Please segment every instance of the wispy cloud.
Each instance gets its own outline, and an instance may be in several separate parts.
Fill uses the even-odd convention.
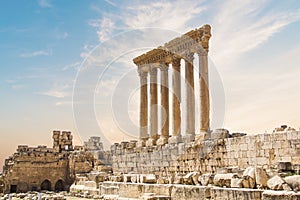
[[[49,0],[38,0],[38,5],[43,8],[51,8],[53,6],[50,2]]]
[[[100,42],[102,42],[108,39],[111,35],[115,28],[115,23],[111,19],[107,17],[103,17],[102,19],[92,20],[89,21],[88,24],[93,27],[97,28],[97,32],[98,36]]]
[[[38,94],[44,95],[57,98],[64,98],[70,96],[70,92],[67,90],[70,90],[71,87],[67,84],[62,86],[61,85],[57,85],[55,86],[51,89],[47,91],[43,92],[39,92]]]
[[[70,69],[74,69],[78,70],[79,66],[80,66],[81,62],[75,62],[64,66],[62,69],[62,71],[65,71]]]
[[[105,2],[112,6],[117,7],[117,4],[110,0],[105,0]]]
[[[30,57],[43,56],[47,56],[52,55],[52,49],[48,50],[42,50],[36,51],[25,53],[20,54],[20,57],[26,58]]]
[[[158,1],[143,3],[145,4],[128,5],[124,13],[123,14],[122,18],[124,22],[127,26],[132,28],[153,27],[159,27],[172,30],[179,31],[185,31],[186,28],[188,28],[188,23],[193,17],[198,16],[207,8],[200,3],[203,1],[182,1],[178,0],[176,1],[168,1],[162,2]]]
[[[72,101],[59,101],[55,103],[55,106],[59,106],[72,105]]]
[[[231,63],[235,61],[242,54],[258,47],[265,42],[268,41],[271,36],[280,31],[286,26],[300,19],[300,10],[289,11],[279,10],[268,10],[264,9],[268,6],[269,1],[256,1],[247,0],[237,3],[234,1],[225,1],[220,4],[217,10],[213,23],[213,29],[214,35],[211,44],[212,53],[217,64]]]

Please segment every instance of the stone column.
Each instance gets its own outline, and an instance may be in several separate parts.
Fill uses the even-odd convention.
[[[150,112],[150,137],[148,141],[146,142],[146,146],[151,146],[156,145],[156,142],[159,136],[158,135],[158,105],[157,86],[157,68],[155,65],[151,65],[150,70],[150,93],[151,97]]]
[[[174,56],[172,59],[173,74],[172,75],[173,94],[172,98],[173,122],[173,129],[172,136],[169,141],[169,143],[177,143],[181,142],[182,138],[181,137],[181,111],[180,107],[181,101],[181,85],[180,66],[181,68],[180,61],[181,59],[178,57]]]
[[[186,110],[187,108],[186,117],[186,142],[190,142],[194,140],[195,138],[195,103],[194,84],[194,76],[193,61],[194,57],[192,52],[188,52],[185,56],[185,66],[186,92]]]
[[[210,128],[210,108],[209,89],[208,69],[208,62],[207,51],[203,49],[199,54],[199,59],[200,75],[199,79],[200,83],[200,114],[200,132],[204,132],[208,133]]]
[[[162,63],[161,65],[160,63],[161,77],[161,105],[163,110],[162,111],[161,122],[162,120],[162,129],[160,137],[158,141],[157,140],[157,145],[160,146],[165,144],[168,142],[169,134],[169,92],[168,85],[169,87],[168,78],[168,64]]]
[[[144,147],[145,145],[145,143],[148,138],[148,102],[147,79],[148,73],[146,72],[140,67],[139,69],[140,83],[141,86],[140,91],[140,136],[139,134],[140,138],[139,145],[137,146]]]

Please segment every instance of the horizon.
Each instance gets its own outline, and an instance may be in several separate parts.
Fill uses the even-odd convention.
[[[24,1],[3,1],[0,14],[2,19],[0,28],[2,68],[0,68],[2,103],[1,122],[0,163],[2,167],[5,159],[14,152],[19,144],[26,144],[30,146],[46,145],[52,147],[52,130],[70,130],[74,137],[74,144],[81,144],[91,136],[100,136],[106,148],[112,143],[137,137],[138,108],[139,102],[137,88],[139,79],[136,67],[132,62],[133,58],[176,37],[205,24],[210,24],[212,28],[212,36],[210,42],[210,78],[212,90],[225,95],[220,101],[224,114],[213,128],[225,128],[231,132],[244,132],[248,134],[271,133],[275,127],[285,124],[299,130],[300,124],[299,102],[300,95],[298,91],[300,71],[299,67],[300,37],[300,1],[292,0],[283,2],[273,1],[244,1],[237,4],[233,1],[158,1],[150,2],[144,1],[120,2],[111,0],[95,1],[63,1],[48,0]],[[125,88],[131,89],[129,98],[123,93],[115,103],[127,102],[127,117],[124,121],[130,120],[130,126],[120,122],[124,119],[115,120],[115,110],[111,110],[112,98]],[[100,63],[93,61],[91,54],[96,55],[98,60],[106,60]],[[116,58],[115,62],[106,69],[105,65]],[[223,90],[218,90],[221,83]],[[212,111],[215,105],[211,105]]]

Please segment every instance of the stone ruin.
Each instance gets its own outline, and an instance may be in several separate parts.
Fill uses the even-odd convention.
[[[104,151],[100,137],[92,137],[81,147],[72,147],[72,137],[69,132],[61,133],[57,132],[53,134],[54,144],[52,149],[42,146],[31,148],[27,146],[19,146],[17,153],[5,161],[3,179],[5,192],[16,192],[28,190],[39,190],[46,189],[57,190],[61,188],[55,185],[61,180],[60,184],[70,189],[70,196],[98,199],[125,199],[156,200],[161,199],[184,200],[279,200],[283,199],[290,200],[300,199],[300,142],[300,132],[285,125],[275,129],[272,133],[249,135],[242,133],[231,133],[225,129],[210,130],[210,121],[209,116],[210,110],[208,68],[208,60],[209,40],[211,36],[211,29],[210,25],[205,25],[133,59],[137,66],[140,77],[140,129],[139,140],[125,141],[113,144],[109,151]],[[195,93],[194,80],[198,80],[200,88],[200,116],[195,115]],[[172,106],[169,110],[169,74],[168,69],[172,67]],[[194,65],[193,60],[195,55],[199,55],[199,74],[194,79]],[[179,73],[185,69],[185,94],[181,94],[182,78]],[[186,98],[186,115],[182,117],[181,112],[181,106],[182,98]],[[199,120],[200,129],[196,135],[195,120]],[[181,132],[182,120],[186,122],[187,126],[183,133]],[[163,112],[158,112],[158,105],[162,106]],[[169,113],[174,114],[171,121]],[[158,102],[159,90],[161,102]],[[162,130],[158,130],[159,122]],[[180,64],[184,61],[184,67]]]
[[[109,165],[113,164],[111,162],[111,153],[104,150],[103,143],[101,142],[101,138],[96,136],[91,136],[88,141],[84,142],[84,147],[86,151],[92,153],[95,159],[99,161],[100,159],[103,164]]]
[[[85,174],[92,171],[96,161],[91,153],[85,151],[83,147],[79,146],[73,147],[72,141],[73,137],[70,131],[53,131],[53,149],[46,146],[30,147],[26,145],[19,145],[16,152],[6,160],[3,169],[3,174],[0,178],[0,190],[2,186],[3,193],[7,193],[50,190],[48,191],[62,191],[69,190],[70,187],[75,180],[77,174]]]

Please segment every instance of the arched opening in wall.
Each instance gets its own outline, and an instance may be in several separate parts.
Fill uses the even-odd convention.
[[[10,193],[16,193],[17,191],[17,185],[10,185]]]
[[[51,182],[50,181],[46,179],[46,180],[43,181],[41,185],[41,190],[46,190],[51,191]]]
[[[55,185],[55,191],[64,191],[64,182],[62,180],[58,180]]]

